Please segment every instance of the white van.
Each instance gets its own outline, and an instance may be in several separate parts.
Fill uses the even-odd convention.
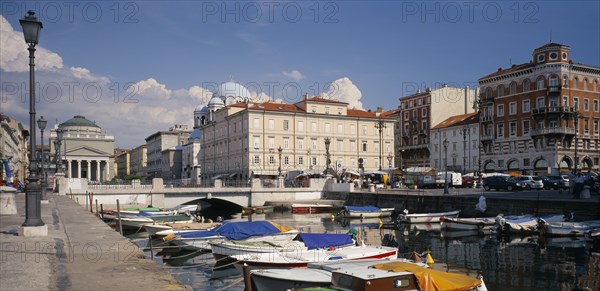
[[[451,172],[445,172],[441,171],[443,172],[438,172],[436,179],[436,185],[439,187],[443,188],[446,181],[447,179],[449,187],[462,187],[462,175],[461,173]]]

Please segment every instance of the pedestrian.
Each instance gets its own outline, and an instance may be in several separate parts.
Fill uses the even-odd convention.
[[[584,187],[585,179],[585,177],[580,171],[574,179],[574,185],[573,194],[573,198],[578,199],[580,199],[580,195]]]

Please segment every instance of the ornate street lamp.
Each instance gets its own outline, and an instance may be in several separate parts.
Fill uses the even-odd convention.
[[[445,181],[444,190],[443,194],[449,194],[448,187],[448,170],[447,163],[448,165],[447,156],[447,151],[448,145],[449,143],[447,139],[444,139],[443,144],[444,149],[445,153]]]
[[[45,160],[44,149],[44,131],[46,127],[47,123],[47,119],[46,121],[42,115],[37,121],[38,128],[40,129],[41,137],[41,151],[40,149],[41,156],[40,154],[41,162],[41,194],[42,200],[48,200],[46,189],[48,184],[47,183],[47,174],[45,169],[45,165],[44,158]]]
[[[279,159],[278,176],[278,177],[282,177],[281,158],[282,160],[282,150],[283,150],[281,146],[279,146],[278,151]]]
[[[579,160],[578,159],[578,137],[579,125],[578,127],[579,121],[579,112],[577,111],[576,110],[573,116],[574,120],[575,134],[574,139],[575,143],[574,160],[574,167],[573,174],[576,174],[578,169]]]
[[[379,143],[379,171],[383,170],[382,169],[382,147],[383,139],[382,137],[383,129],[386,128],[386,124],[385,124],[383,119],[380,118],[375,125],[375,128],[378,129],[380,142]]]
[[[330,144],[331,142],[329,137],[326,137],[324,143],[325,141],[326,155],[326,175],[329,175],[330,171],[329,172],[330,166],[330,154],[329,150]]]
[[[27,178],[26,193],[26,219],[22,226],[29,227],[43,226],[45,225],[41,218],[41,191],[39,181],[39,169],[36,162],[35,153],[36,142],[35,133],[35,78],[35,47],[38,43],[39,33],[42,27],[42,23],[35,17],[35,13],[30,10],[24,18],[19,20],[23,30],[25,42],[28,44],[30,74],[30,116],[29,125],[30,139],[29,174]]]
[[[388,181],[391,189],[392,183],[392,165],[393,155],[390,153],[389,152],[387,157],[388,163],[389,172]]]
[[[63,171],[62,161],[61,152],[61,147],[64,130],[59,127],[56,130],[57,137],[55,141],[54,140],[55,148],[55,157],[56,169],[56,173],[62,173]]]

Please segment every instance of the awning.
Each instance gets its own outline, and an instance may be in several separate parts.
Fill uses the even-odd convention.
[[[233,174],[229,174],[228,177],[231,178],[239,174],[237,173],[231,173]]]
[[[344,173],[346,174],[346,173],[356,176],[360,176],[360,173],[357,172],[349,169],[346,169]]]
[[[273,176],[278,175],[278,171],[276,170],[255,170],[254,172],[253,170],[253,175],[256,176]]]
[[[227,174],[219,174],[214,176],[210,179],[213,180],[219,179],[225,176]]]

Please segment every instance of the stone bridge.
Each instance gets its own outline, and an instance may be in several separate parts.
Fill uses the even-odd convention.
[[[117,198],[120,205],[152,205],[156,207],[168,208],[187,203],[196,203],[200,200],[207,201],[213,199],[219,199],[242,207],[261,206],[267,201],[297,201],[321,199],[324,191],[328,188],[344,186],[348,187],[347,191],[351,191],[352,184],[336,184],[332,179],[310,179],[309,187],[301,188],[289,188],[283,187],[283,180],[278,183],[280,187],[269,188],[263,187],[260,179],[253,179],[248,187],[223,187],[220,180],[215,180],[213,187],[177,187],[165,186],[160,178],[154,178],[151,185],[141,185],[139,181],[135,180],[129,185],[89,185],[85,179],[73,179],[61,178],[58,183],[58,195],[69,195],[74,200],[83,205],[95,204],[113,207],[117,204]]]

